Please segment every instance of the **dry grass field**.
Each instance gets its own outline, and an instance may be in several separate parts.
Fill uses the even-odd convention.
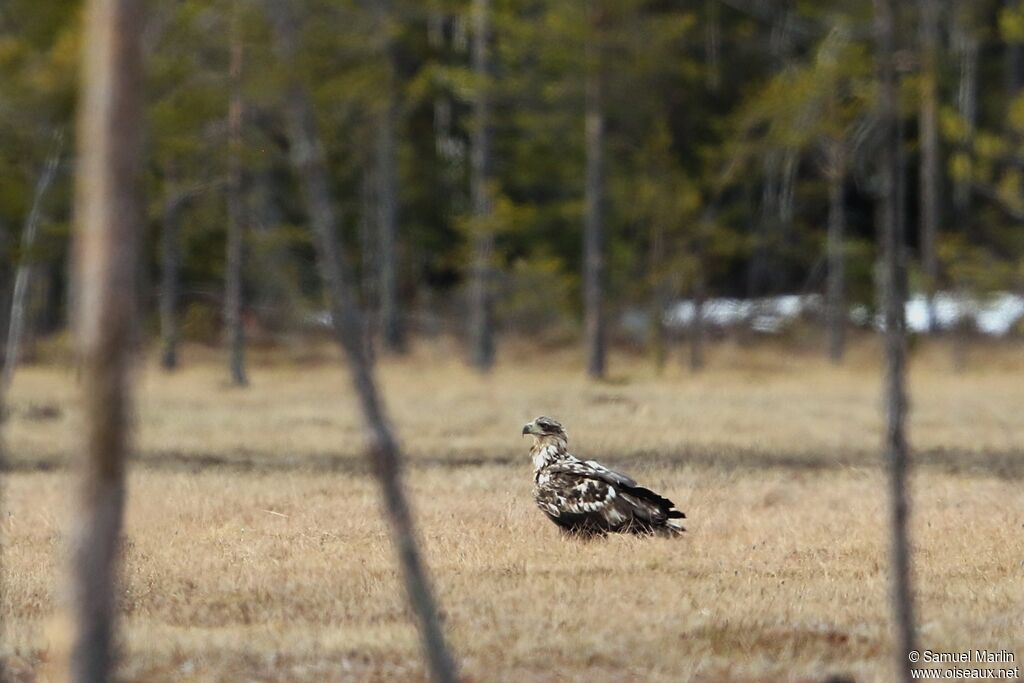
[[[835,674],[860,682],[893,680],[887,612],[885,478],[880,459],[879,381],[871,347],[858,348],[846,369],[833,370],[816,359],[725,346],[715,350],[710,370],[697,378],[671,367],[659,378],[641,361],[615,358],[610,382],[587,382],[574,356],[513,353],[491,377],[479,378],[462,368],[450,348],[419,349],[411,359],[385,363],[381,377],[395,425],[408,452],[407,483],[448,629],[467,681],[823,681]],[[418,647],[377,509],[376,489],[360,456],[359,422],[343,371],[331,358],[297,365],[274,355],[255,359],[250,390],[230,389],[214,356],[192,349],[181,372],[170,377],[148,367],[140,376],[136,459],[130,473],[122,603],[124,681],[422,681]],[[974,369],[954,375],[942,349],[923,349],[914,355],[911,439],[915,452],[913,527],[921,645],[936,650],[1009,649],[1024,658],[1024,354],[1010,349],[976,354]],[[10,471],[5,476],[0,660],[10,680],[42,679],[60,550],[77,416],[73,372],[58,366],[22,370],[15,381],[6,433]],[[567,540],[534,508],[522,423],[543,412],[564,421],[575,453],[620,467],[674,499],[690,518],[683,540],[614,538],[590,542]]]

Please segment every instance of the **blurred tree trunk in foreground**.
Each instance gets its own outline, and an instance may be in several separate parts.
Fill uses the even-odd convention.
[[[77,300],[76,320],[81,372],[81,397],[84,408],[84,436],[69,539],[68,618],[70,630],[69,653],[58,653],[58,666],[67,666],[66,679],[85,683],[110,680],[114,662],[116,567],[125,493],[124,472],[129,443],[132,344],[135,339],[137,244],[142,225],[142,85],[139,43],[141,3],[134,0],[88,0],[85,10],[83,69],[78,131],[79,156],[75,204]]]
[[[471,293],[471,358],[473,366],[482,371],[490,370],[495,360],[493,305],[493,280],[494,236],[492,224],[491,169],[490,90],[491,86],[489,13],[491,0],[474,0],[473,8],[474,28],[472,50],[473,71],[476,80],[471,158],[471,183],[473,254]]]
[[[228,213],[226,251],[224,312],[225,337],[231,381],[236,386],[246,386],[248,382],[244,357],[245,345],[242,315],[243,295],[244,223],[246,219],[242,195],[243,187],[241,154],[243,145],[242,136],[243,115],[242,88],[242,75],[244,52],[239,0],[235,0],[231,7],[229,46],[229,98],[227,124],[228,132],[228,174],[227,193]]]
[[[584,319],[587,355],[587,372],[593,378],[603,378],[606,372],[605,279],[605,256],[604,213],[605,205],[604,150],[605,122],[604,99],[604,63],[602,46],[604,25],[602,0],[588,0],[589,28],[586,45],[585,84],[585,146],[586,152],[585,215],[583,235],[583,257]]]
[[[36,185],[30,210],[22,233],[20,255],[14,283],[2,377],[0,381],[0,394],[5,400],[17,365],[20,359],[20,351],[25,319],[25,312],[32,272],[33,249],[35,245],[43,199],[49,186],[55,177],[63,147],[63,131],[58,131],[55,135],[51,151]]]
[[[892,0],[875,0],[876,57],[879,81],[878,117],[883,131],[880,153],[880,195],[882,224],[878,226],[884,273],[882,279],[885,327],[885,388],[886,426],[885,449],[889,466],[891,522],[891,595],[896,638],[895,662],[900,680],[911,681],[908,653],[915,648],[915,632],[910,570],[911,561],[908,534],[909,503],[906,487],[909,455],[905,432],[907,405],[905,381],[906,350],[904,301],[906,276],[905,250],[901,228],[902,223],[897,214],[898,202],[897,173],[899,165],[898,138],[897,80],[894,63],[894,14]]]
[[[401,480],[401,452],[387,421],[363,341],[363,324],[350,279],[348,263],[334,236],[338,222],[330,195],[326,164],[307,90],[294,74],[285,94],[285,111],[292,162],[298,176],[312,227],[319,271],[329,303],[335,335],[347,358],[351,378],[365,422],[368,443],[367,454],[382,491],[382,503],[402,572],[408,597],[417,619],[430,672],[436,683],[451,683],[457,680],[455,665],[447,648],[434,599],[421,558],[412,517]],[[293,67],[299,39],[296,20],[286,3],[272,1],[267,4],[274,24],[276,44],[281,60],[288,67]]]
[[[6,510],[7,460],[6,444],[4,438],[3,426],[7,419],[7,393],[0,390],[0,510]],[[0,257],[6,256],[7,248],[7,225],[0,218]],[[6,272],[0,272],[0,302],[6,298],[7,281],[10,279]],[[6,577],[3,553],[6,547],[5,543],[0,543],[0,578]],[[6,642],[7,633],[5,621],[0,620],[0,643]],[[7,583],[0,580],[0,605],[7,604],[4,592]],[[0,664],[0,678],[4,677],[4,665]],[[0,321],[0,331],[4,326]]]

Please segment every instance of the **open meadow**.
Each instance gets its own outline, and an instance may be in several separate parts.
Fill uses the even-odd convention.
[[[721,346],[713,350],[708,371],[694,377],[672,365],[659,378],[644,360],[614,357],[609,382],[587,382],[574,355],[510,352],[489,377],[464,369],[452,348],[423,346],[408,359],[384,361],[380,375],[388,406],[408,457],[406,480],[446,625],[465,678],[472,681],[828,681],[886,682],[893,679],[888,610],[886,481],[881,458],[880,383],[874,348],[862,343],[839,370],[814,357]],[[190,347],[182,371],[168,376],[147,363],[138,385],[137,454],[130,467],[121,605],[122,679],[133,681],[418,681],[424,678],[417,635],[409,616],[379,512],[376,488],[362,459],[359,418],[341,365],[332,352],[298,363],[281,355],[253,356],[250,389],[229,388],[217,355]],[[936,650],[1007,649],[1024,659],[1024,355],[1010,348],[976,353],[968,372],[952,373],[945,350],[925,347],[913,356],[911,438],[914,454],[912,534],[921,646]],[[43,680],[58,570],[78,415],[74,371],[54,364],[20,370],[11,394],[3,507],[2,662],[9,680]],[[615,537],[588,542],[563,538],[533,505],[531,467],[520,425],[542,413],[564,422],[573,452],[624,470],[673,499],[689,517],[682,540]]]

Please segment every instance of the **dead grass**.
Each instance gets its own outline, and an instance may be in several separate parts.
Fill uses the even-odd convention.
[[[879,467],[879,381],[864,349],[845,370],[828,369],[816,361],[722,348],[711,372],[695,379],[673,369],[660,379],[640,363],[619,361],[614,381],[597,385],[582,380],[569,356],[529,361],[524,354],[486,379],[470,375],[443,349],[427,349],[382,369],[390,405],[412,463],[407,478],[449,631],[468,679],[479,681],[820,681],[830,674],[846,674],[858,681],[891,681],[887,620],[884,473]],[[358,424],[342,371],[328,365],[293,366],[269,362],[252,370],[252,390],[229,390],[218,367],[200,361],[174,376],[144,372],[139,393],[139,460],[131,473],[123,601],[124,679],[154,681],[333,680],[422,680],[418,649],[378,513],[376,492],[359,459]],[[925,350],[915,367],[912,438],[920,464],[914,480],[914,527],[922,645],[934,649],[1003,648],[1024,656],[1024,497],[1019,493],[1024,464],[1024,389],[1015,355],[995,354],[984,367],[962,375],[948,373],[941,355]],[[1,656],[11,678],[32,680],[45,656],[67,482],[77,414],[71,372],[40,368],[22,372],[16,380],[7,432],[12,467],[5,493]],[[621,465],[675,499],[691,518],[684,541],[615,538],[589,543],[564,540],[531,504],[529,463],[517,427],[540,412],[558,415],[569,428],[574,451]]]

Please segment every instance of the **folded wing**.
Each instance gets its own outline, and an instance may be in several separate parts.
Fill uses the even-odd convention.
[[[628,531],[647,533],[663,530],[673,532],[683,531],[677,520],[686,517],[671,501],[648,489],[640,486],[632,479],[592,461],[553,463],[539,480],[535,495],[538,506],[554,521],[562,527],[583,532],[598,533],[613,531]]]

